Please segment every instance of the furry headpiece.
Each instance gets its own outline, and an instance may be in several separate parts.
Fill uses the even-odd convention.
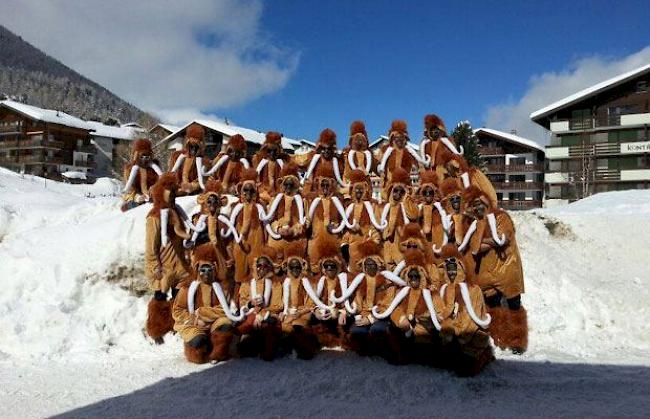
[[[366,239],[359,244],[357,248],[358,256],[358,268],[363,271],[363,264],[367,258],[374,259],[381,270],[385,264],[381,255],[381,249],[379,245],[376,241],[370,239]]]
[[[185,136],[185,140],[184,144],[186,149],[190,144],[198,144],[199,148],[198,156],[202,156],[204,152],[205,145],[204,141],[205,131],[203,127],[198,124],[194,123],[187,127]]]
[[[429,114],[424,117],[424,122],[425,130],[431,130],[437,127],[441,131],[446,135],[447,130],[443,121],[440,117],[434,114]]]
[[[209,243],[205,243],[196,247],[192,252],[191,258],[192,266],[196,271],[201,264],[205,264],[216,265],[218,260],[218,256],[215,248],[213,244]]]
[[[425,170],[420,173],[420,185],[419,190],[426,186],[430,186],[434,188],[438,188],[438,177],[436,172],[432,170]]]
[[[338,263],[340,268],[344,267],[343,266],[343,261],[339,246],[337,241],[333,238],[328,236],[324,236],[316,242],[315,251],[316,260],[318,260],[319,265],[322,269],[322,263],[327,260],[333,260]]]
[[[266,133],[265,140],[265,145],[270,145],[272,144],[277,145],[281,145],[282,136],[283,135],[279,133],[274,131],[270,131]]]
[[[241,151],[245,153],[247,148],[246,146],[246,142],[243,136],[239,134],[234,134],[228,141],[228,142],[227,146],[230,148]]]
[[[137,160],[142,154],[146,154],[153,155],[153,151],[151,142],[147,139],[136,139],[133,143],[131,154],[132,163],[137,164]]]
[[[370,183],[370,179],[368,175],[364,172],[361,170],[356,169],[358,170],[351,170],[348,177],[351,185],[362,183],[369,185]]]
[[[291,162],[289,162],[284,165],[280,171],[279,178],[280,179],[282,179],[286,177],[291,176],[296,177],[294,178],[299,179],[299,171],[298,167],[295,163]]]
[[[458,250],[457,244],[450,243],[443,246],[440,252],[436,256],[442,261],[437,265],[440,267],[444,267],[445,263],[448,259],[455,259],[461,268],[463,272],[466,272],[466,268],[464,259],[462,255]]]
[[[365,141],[365,147],[364,149],[368,147],[368,137],[365,126],[364,122],[358,120],[351,123],[350,129],[349,146],[352,147],[353,139],[358,136],[362,136]]]
[[[390,189],[399,184],[403,184],[407,187],[411,186],[411,179],[409,173],[401,167],[396,167],[391,174]]]
[[[309,271],[309,264],[306,259],[305,250],[307,248],[306,241],[302,240],[295,240],[288,243],[284,248],[284,258],[282,266],[286,271],[288,267],[288,263],[293,259],[299,259],[303,267],[303,274],[308,273]]]
[[[256,262],[260,258],[265,257],[269,259],[273,264],[276,267],[282,262],[281,257],[282,259],[282,254],[272,247],[268,246],[262,246],[261,250],[260,250],[255,259]]]
[[[408,249],[404,254],[405,267],[400,273],[401,278],[408,283],[408,273],[415,267],[420,273],[420,289],[425,288],[431,282],[426,268],[426,258],[423,252],[418,249]]]
[[[240,176],[240,183],[242,184],[245,182],[253,182],[257,183],[258,175],[257,171],[253,168],[249,168],[243,170]]]
[[[205,185],[205,189],[197,198],[197,203],[202,206],[206,203],[209,196],[214,195],[220,199],[223,192],[223,188],[221,182],[217,180],[213,179],[209,179]]]
[[[446,178],[440,183],[439,188],[441,193],[443,197],[448,197],[448,196],[462,193],[458,183],[458,180],[454,178]]]
[[[477,187],[473,185],[471,185],[463,191],[462,196],[462,201],[466,207],[470,205],[474,200],[478,198],[485,203],[488,208],[491,208],[491,202],[488,196],[484,194],[482,190]]]
[[[336,134],[332,129],[326,128],[320,133],[318,141],[316,147],[327,147],[336,146]]]
[[[401,134],[407,136],[408,136],[407,125],[407,123],[403,120],[396,120],[392,121],[391,127],[389,131],[389,138],[392,142],[392,138],[394,135]]]
[[[162,174],[155,183],[150,190],[150,196],[152,200],[154,208],[168,208],[169,204],[165,198],[165,192],[169,191],[173,189],[177,189],[179,185],[177,177],[174,173],[167,172]]]
[[[320,165],[319,165],[314,173],[314,178],[326,178],[334,180],[335,178],[335,174],[332,166],[324,164]]]

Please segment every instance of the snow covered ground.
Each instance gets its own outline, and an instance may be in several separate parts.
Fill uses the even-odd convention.
[[[523,300],[530,316],[530,349],[523,357],[497,351],[498,360],[479,377],[461,380],[449,373],[418,366],[393,367],[377,359],[360,358],[352,354],[329,351],[308,362],[288,358],[269,363],[257,360],[235,360],[217,365],[197,366],[184,362],[180,339],[171,336],[163,346],[151,345],[142,331],[146,312],[145,284],[142,275],[145,206],[124,214],[119,211],[119,185],[103,178],[94,185],[67,185],[19,175],[0,168],[0,393],[1,417],[40,417],[59,414],[63,417],[188,416],[277,417],[465,416],[474,417],[646,417],[650,406],[650,352],[649,320],[650,280],[647,267],[650,226],[650,190],[603,193],[568,206],[512,214],[518,229],[518,240],[524,262],[527,290]],[[190,197],[180,202],[188,210],[195,205]]]

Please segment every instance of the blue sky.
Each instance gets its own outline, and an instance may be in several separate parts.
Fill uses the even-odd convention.
[[[503,1],[426,2],[360,1],[325,2],[320,1],[266,2],[262,17],[262,28],[275,44],[300,51],[300,60],[294,74],[281,90],[241,106],[214,111],[245,125],[267,127],[277,126],[288,136],[314,138],[323,127],[332,127],[339,135],[340,143],[346,140],[349,123],[356,118],[365,120],[370,134],[374,136],[385,133],[393,117],[407,119],[412,137],[420,139],[423,114],[430,112],[438,113],[451,125],[468,118],[476,127],[484,124],[487,107],[515,100],[524,94],[532,76],[546,72],[566,70],[576,60],[595,55],[611,59],[624,57],[647,46],[650,39],[650,16],[647,2],[637,1],[606,2],[592,1],[547,2]]]
[[[545,143],[549,134],[528,119],[530,112],[614,75],[650,63],[650,8],[647,1],[386,1],[313,1],[211,0],[134,2],[130,0],[84,0],[82,8],[77,0],[4,0],[0,23],[50,55],[145,110],[155,113],[165,122],[181,124],[198,117],[224,117],[240,125],[264,131],[277,129],[289,137],[315,139],[323,128],[331,127],[339,134],[340,144],[345,144],[351,120],[364,119],[371,137],[386,133],[392,118],[407,119],[413,140],[420,139],[423,115],[433,112],[442,116],[452,128],[460,119],[506,131],[515,128],[520,135]]]

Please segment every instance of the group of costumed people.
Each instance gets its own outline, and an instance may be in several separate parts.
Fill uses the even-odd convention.
[[[348,147],[338,151],[336,135],[331,129],[322,130],[314,151],[300,155],[289,155],[283,150],[281,133],[268,132],[260,149],[250,159],[243,136],[233,135],[222,152],[212,158],[205,155],[204,129],[195,123],[187,127],[183,149],[172,153],[166,173],[159,168],[148,140],[135,140],[130,164],[125,169],[125,208],[152,203],[146,219],[145,272],[154,295],[148,305],[147,332],[158,344],[168,332],[178,333],[183,340],[186,359],[196,363],[225,360],[232,356],[272,359],[295,351],[298,358],[311,359],[323,348],[339,347],[367,355],[382,356],[393,364],[421,363],[450,368],[462,375],[475,375],[494,359],[492,344],[519,354],[527,349],[527,316],[519,296],[524,292],[523,273],[513,222],[507,212],[497,207],[496,193],[485,175],[465,162],[463,151],[447,133],[443,121],[434,114],[424,118],[424,136],[418,149],[411,147],[405,121],[392,121],[386,143],[376,157],[371,151],[363,121],[351,123]],[[198,210],[189,216],[175,201],[175,197],[195,195]],[[381,198],[372,199],[371,176],[381,178]],[[413,186],[410,174],[419,173],[419,185]]]

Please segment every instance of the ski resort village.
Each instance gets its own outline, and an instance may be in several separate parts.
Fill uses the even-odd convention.
[[[0,26],[0,418],[165,418],[169,417],[286,418],[647,418],[650,410],[650,50],[647,4],[633,0],[623,2],[463,4],[452,2],[291,2],[200,0],[189,2],[24,1],[3,5]],[[602,29],[616,26],[616,37]]]

